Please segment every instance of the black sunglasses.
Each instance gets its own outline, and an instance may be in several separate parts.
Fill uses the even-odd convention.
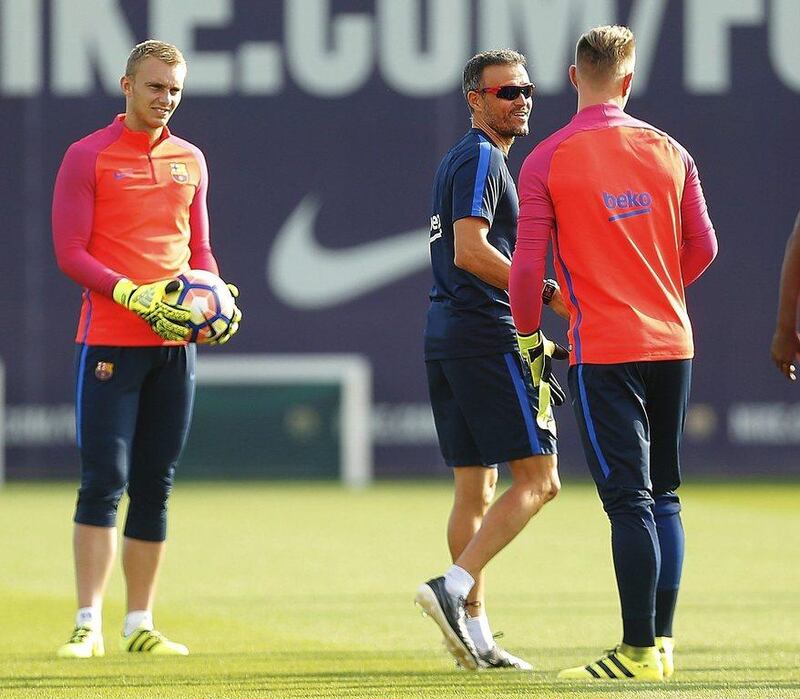
[[[531,83],[523,85],[507,85],[482,88],[476,91],[483,93],[489,93],[495,95],[497,98],[509,101],[514,101],[521,95],[527,99],[531,98],[535,86]]]

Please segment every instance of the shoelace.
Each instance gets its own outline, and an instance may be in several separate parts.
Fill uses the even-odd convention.
[[[82,643],[91,634],[91,630],[86,627],[76,627],[74,630],[72,635],[69,640],[69,643]]]

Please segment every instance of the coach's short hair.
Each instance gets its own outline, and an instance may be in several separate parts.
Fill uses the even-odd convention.
[[[129,54],[126,66],[125,75],[133,76],[139,63],[143,60],[149,57],[153,57],[169,65],[187,64],[180,50],[172,44],[154,39],[150,39],[136,45]]]
[[[512,49],[501,49],[481,52],[472,57],[466,64],[463,72],[462,89],[465,100],[470,91],[478,90],[482,87],[481,83],[483,71],[487,66],[496,65],[517,65],[526,66],[527,62],[524,55]]]
[[[577,42],[575,63],[578,69],[591,79],[603,82],[622,77],[628,72],[628,64],[633,54],[635,47],[635,39],[633,33],[628,27],[617,25],[606,25],[593,28],[583,34]]]

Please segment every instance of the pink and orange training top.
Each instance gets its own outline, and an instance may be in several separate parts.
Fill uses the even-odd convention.
[[[76,341],[90,345],[141,346],[171,344],[155,334],[146,322],[113,301],[112,292],[117,280],[126,277],[139,284],[174,277],[192,268],[219,273],[210,248],[207,203],[208,172],[203,154],[197,147],[172,135],[165,126],[160,139],[151,147],[147,133],[129,130],[124,123],[124,115],[118,115],[111,124],[72,144],[65,154],[56,179],[52,213],[53,238],[57,262],[64,273],[85,288]]]
[[[566,126],[539,144],[524,162],[519,179],[520,213],[516,248],[512,264],[509,290],[514,321],[520,334],[531,333],[540,327],[541,295],[548,243],[553,240],[553,257],[558,279],[570,313],[569,341],[572,346],[570,364],[690,359],[694,352],[692,330],[686,308],[685,287],[699,277],[716,255],[717,244],[694,162],[686,150],[666,134],[630,116],[611,103],[583,108]]]

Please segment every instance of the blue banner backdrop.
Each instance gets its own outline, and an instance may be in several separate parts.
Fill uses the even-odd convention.
[[[210,164],[212,240],[224,277],[240,285],[246,317],[241,332],[224,352],[344,352],[365,354],[373,365],[375,461],[378,476],[443,474],[428,407],[420,342],[430,280],[427,250],[430,186],[438,161],[469,124],[460,89],[460,72],[467,58],[481,49],[511,46],[527,54],[538,91],[530,136],[516,141],[509,161],[514,176],[531,147],[572,118],[576,100],[566,76],[576,38],[588,27],[603,23],[629,23],[637,34],[637,72],[628,111],[668,131],[695,155],[720,243],[719,260],[688,293],[697,346],[693,398],[684,453],[691,472],[797,473],[800,433],[800,395],[768,361],[783,245],[799,206],[800,13],[795,0],[250,0],[0,0],[1,219],[4,225],[1,281],[8,320],[1,354],[7,372],[7,458],[10,477],[75,473],[77,457],[72,441],[73,339],[80,292],[55,266],[50,239],[49,211],[53,180],[67,145],[107,123],[124,107],[117,83],[131,45],[154,35],[183,47],[190,65],[183,104],[170,124],[174,132],[202,147]],[[562,469],[569,473],[584,473],[572,414],[564,409],[560,419]],[[558,337],[564,326],[551,316],[546,330]]]

